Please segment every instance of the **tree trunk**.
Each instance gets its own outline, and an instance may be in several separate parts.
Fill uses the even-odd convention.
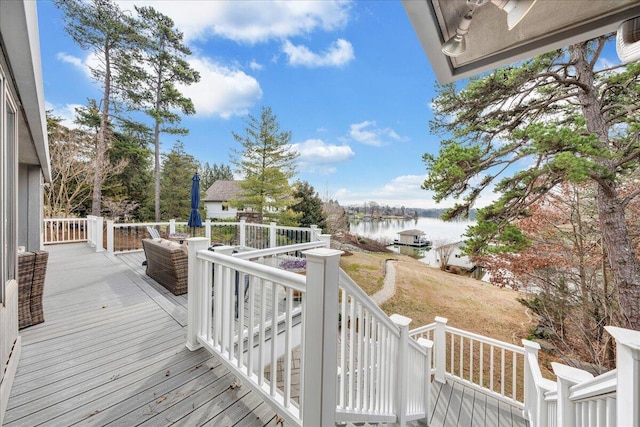
[[[640,330],[640,265],[632,245],[627,226],[624,206],[618,194],[617,184],[614,179],[606,177],[602,173],[595,183],[597,207],[600,227],[614,282],[617,288],[618,301],[622,316],[630,328]],[[580,90],[579,97],[588,132],[596,135],[603,146],[609,147],[608,129],[594,84],[593,68],[587,56],[587,47],[586,42],[569,47],[570,56],[576,67],[578,82],[584,85],[584,89]],[[614,161],[606,158],[596,160],[610,172],[610,176],[615,176],[616,171]]]
[[[159,222],[161,217],[160,206],[160,141],[159,139],[160,135],[161,117],[158,115],[161,107],[162,97],[162,80],[163,70],[162,63],[160,63],[157,73],[156,89],[155,110],[154,144],[154,150],[155,165],[154,169],[155,179],[154,195],[155,203],[155,221]],[[161,50],[164,51],[164,41],[161,40]]]
[[[92,199],[92,215],[101,216],[101,192],[104,179],[104,168],[106,159],[108,123],[109,115],[110,86],[111,82],[110,57],[110,50],[108,44],[106,44],[104,53],[105,57],[105,76],[103,96],[103,107],[100,122],[100,129],[97,136],[96,147],[95,170]]]

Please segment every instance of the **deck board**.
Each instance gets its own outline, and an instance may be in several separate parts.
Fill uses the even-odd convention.
[[[185,328],[180,319],[186,320],[186,296],[168,296],[157,283],[145,279],[141,253],[129,254],[125,257],[94,252],[84,244],[47,246],[50,255],[43,299],[45,323],[21,331],[23,345],[22,354],[3,425],[8,426],[132,425],[145,424],[158,426],[187,422],[191,425],[201,425],[212,420],[265,420],[265,424],[276,417],[274,411],[247,388],[229,389],[232,378],[227,370],[204,350],[189,352],[185,346]],[[197,407],[202,413],[201,423],[197,421]],[[261,409],[255,415],[252,409]]]

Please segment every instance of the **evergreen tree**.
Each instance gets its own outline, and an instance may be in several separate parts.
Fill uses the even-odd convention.
[[[102,99],[100,103],[99,122],[96,145],[92,197],[92,215],[101,215],[102,188],[105,179],[104,166],[111,141],[110,122],[117,99],[126,100],[126,94],[137,86],[128,56],[136,51],[138,46],[135,40],[135,32],[132,18],[127,15],[111,0],[56,0],[56,4],[65,14],[65,30],[80,47],[93,53],[98,58],[97,65],[91,68],[94,79],[102,86]]]
[[[300,155],[290,149],[291,132],[287,131],[281,131],[276,117],[269,107],[263,107],[259,118],[250,115],[244,135],[232,133],[235,140],[242,145],[242,149],[233,151],[234,157],[232,162],[243,179],[241,183],[242,195],[236,200],[230,201],[231,205],[240,208],[249,207],[260,213],[270,221],[277,221],[283,225],[296,221],[296,213],[288,209],[295,203],[289,181],[295,174],[295,159]]]
[[[459,93],[453,84],[440,87],[434,103],[436,115],[432,125],[433,131],[445,133],[449,139],[442,141],[439,155],[424,154],[428,175],[423,187],[435,192],[437,202],[449,196],[461,201],[446,214],[449,218],[466,214],[483,191],[496,182],[495,191],[502,195],[499,200],[477,212],[477,225],[469,229],[467,246],[471,252],[523,250],[529,242],[512,221],[529,215],[530,207],[563,182],[588,183],[593,186],[602,239],[616,286],[624,324],[634,329],[640,329],[640,263],[630,239],[625,209],[640,192],[622,193],[623,178],[639,169],[640,143],[638,137],[640,114],[640,62],[604,69],[597,69],[608,35],[593,40],[579,43],[471,80]]]
[[[190,66],[185,59],[192,52],[183,42],[183,34],[175,28],[172,19],[150,7],[137,7],[140,41],[144,48],[138,55],[132,55],[130,59],[138,64],[137,70],[140,86],[131,91],[131,97],[146,107],[146,112],[154,121],[153,131],[155,170],[155,220],[160,221],[160,134],[186,135],[189,130],[178,126],[182,118],[175,110],[187,115],[195,114],[195,109],[191,99],[187,98],[177,89],[177,85],[189,85],[200,81],[200,74]]]
[[[308,227],[312,225],[316,225],[323,230],[326,229],[326,216],[323,210],[323,203],[315,189],[306,181],[296,181],[293,186],[293,196],[298,202],[291,206],[292,211],[300,214],[299,226],[304,227]]]
[[[219,165],[215,163],[211,166],[208,162],[205,163],[200,172],[201,180],[201,187],[206,190],[217,180],[233,180],[233,173],[231,167],[222,163]]]
[[[190,195],[193,175],[198,171],[199,167],[198,161],[193,156],[185,153],[183,144],[179,142],[174,145],[169,153],[163,154],[163,158],[161,174],[161,208],[162,218],[171,219],[179,219],[185,221],[189,218],[191,199]]]

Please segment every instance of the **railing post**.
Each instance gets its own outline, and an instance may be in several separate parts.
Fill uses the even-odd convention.
[[[435,320],[436,325],[434,335],[435,357],[435,380],[442,383],[445,383],[446,360],[446,325],[448,321],[446,318],[440,317],[436,317]]]
[[[616,407],[617,426],[636,426],[640,425],[640,331],[636,331],[612,326],[606,326],[605,328],[610,335],[616,340],[616,346],[617,352],[616,356],[617,378]]]
[[[188,246],[188,285],[187,296],[188,300],[187,327],[187,340],[186,345],[189,350],[194,351],[202,346],[198,341],[197,337],[202,333],[206,323],[204,317],[202,301],[203,287],[206,288],[203,278],[202,269],[200,263],[204,262],[197,259],[197,251],[202,250],[206,250],[209,244],[206,238],[187,238]]]
[[[422,423],[428,426],[431,414],[431,377],[432,357],[433,341],[423,338],[418,338],[417,342],[420,346],[424,348],[427,354],[425,361],[424,372],[425,370],[425,380],[423,386],[424,406],[425,418]]]
[[[331,234],[319,234],[321,235],[317,235],[319,241],[321,241],[325,242],[325,247],[330,248],[331,236]]]
[[[570,399],[570,387],[593,378],[593,375],[585,371],[555,362],[550,363],[557,378],[557,427],[571,427],[576,425],[575,408],[574,404]]]
[[[408,343],[409,339],[408,327],[412,319],[398,314],[394,314],[389,317],[399,329],[400,333],[397,358],[395,361],[396,369],[395,377],[396,383],[396,388],[395,392],[396,398],[396,425],[400,427],[405,427],[407,420],[407,400],[409,375],[408,371],[409,359]]]
[[[205,236],[211,243],[211,220],[207,219],[204,224],[205,228]]]
[[[96,224],[95,226],[96,234],[95,238],[96,252],[100,252],[104,251],[103,242],[103,217],[96,217]]]
[[[538,363],[538,353],[541,347],[538,343],[528,340],[523,339],[522,342],[524,349],[524,394],[523,398],[524,404],[524,418],[530,421],[533,421],[533,425],[544,427],[547,423],[547,411],[542,411],[542,405],[544,402],[544,394],[540,392],[542,396],[538,396],[538,392],[536,388],[535,380],[533,376],[531,363]]]
[[[86,220],[87,218],[87,240],[90,247],[93,247],[95,243],[95,224],[94,219],[95,217],[91,215],[87,215]]]
[[[319,248],[303,252],[307,259],[306,292],[304,299],[304,334],[303,355],[303,370],[301,404],[301,418],[303,426],[335,426],[337,377],[338,327],[338,318],[337,314],[338,300],[339,264],[341,251],[324,248]]]
[[[175,234],[176,232],[176,223],[175,219],[170,219],[169,224],[169,235]]]
[[[239,223],[239,245],[242,250],[246,247],[246,221],[245,219],[241,219]]]
[[[271,222],[269,228],[269,248],[273,248],[277,247],[276,234],[276,224],[275,222]]]
[[[317,227],[319,226],[315,225],[311,225],[310,228],[310,240],[311,242],[314,241],[320,240],[319,236],[320,236],[322,230]]]
[[[107,220],[107,252],[111,254],[115,253],[114,252],[114,221],[112,220]]]

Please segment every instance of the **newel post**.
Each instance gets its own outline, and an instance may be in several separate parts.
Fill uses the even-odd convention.
[[[396,367],[395,381],[396,387],[395,393],[396,395],[396,425],[402,427],[406,426],[407,409],[408,379],[408,373],[409,351],[408,352],[409,331],[408,327],[413,319],[397,314],[392,314],[389,319],[399,328],[400,334],[398,348],[397,360],[395,361]]]
[[[95,229],[96,233],[95,238],[96,252],[100,252],[104,251],[103,242],[103,227],[104,221],[103,217],[96,217],[96,225]]]
[[[205,228],[205,236],[211,243],[211,220],[209,219],[207,219],[204,224]]]
[[[176,232],[176,223],[175,219],[170,219],[169,224],[169,235],[175,234]]]
[[[342,251],[325,248],[318,248],[302,252],[307,258],[306,291],[303,308],[305,312],[304,335],[303,364],[303,383],[301,401],[301,418],[303,426],[335,426],[337,377],[338,321],[339,262]]]
[[[94,219],[95,217],[91,215],[87,215],[86,218],[86,224],[87,242],[91,248],[92,246],[93,248],[94,240],[94,230],[95,226]]]
[[[330,248],[331,236],[331,234],[322,234],[318,235],[318,240],[324,242],[326,248]]]
[[[239,245],[242,250],[246,247],[246,220],[242,218],[239,222]]]
[[[540,427],[546,426],[547,422],[547,411],[542,409],[544,404],[546,406],[543,392],[537,390],[533,371],[534,369],[539,370],[538,357],[538,353],[540,349],[540,345],[533,341],[523,339],[522,344],[524,348],[524,418],[532,422]],[[538,366],[531,366],[534,362]]]
[[[436,317],[435,320],[436,326],[434,335],[435,355],[435,380],[442,383],[445,383],[446,360],[446,327],[448,319],[441,317]]]
[[[111,254],[115,253],[114,252],[114,221],[112,220],[107,220],[107,252]]]
[[[206,323],[204,316],[203,307],[204,299],[212,297],[205,294],[208,288],[204,282],[205,273],[202,267],[204,262],[197,259],[197,252],[200,250],[206,250],[210,242],[205,238],[196,237],[187,239],[188,245],[188,294],[187,341],[186,345],[188,349],[192,351],[202,347],[197,338],[203,331]]]
[[[275,222],[271,222],[269,226],[269,248],[273,248],[277,247],[276,234],[276,224]]]
[[[417,341],[418,345],[425,349],[426,353],[425,364],[423,368],[425,373],[423,388],[424,401],[423,402],[425,415],[424,424],[429,425],[429,421],[431,414],[431,379],[432,357],[433,341],[423,338],[419,338]]]
[[[551,362],[552,367],[557,379],[557,427],[570,427],[576,425],[575,405],[570,399],[570,388],[574,385],[584,382],[593,378],[593,375],[585,371],[555,362]]]
[[[636,331],[612,326],[606,326],[605,328],[610,335],[616,340],[616,347],[617,353],[616,357],[617,377],[616,408],[617,426],[636,426],[640,425],[640,331]]]

